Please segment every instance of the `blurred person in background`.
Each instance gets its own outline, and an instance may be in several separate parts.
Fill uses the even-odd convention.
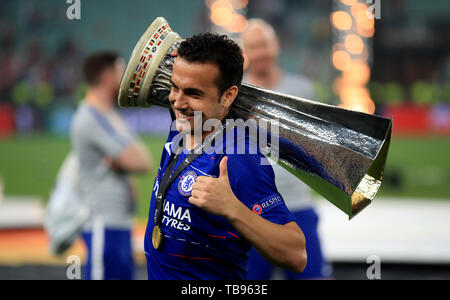
[[[4,196],[4,191],[3,182],[0,176],[0,205],[2,204]]]
[[[312,100],[316,98],[314,88],[311,82],[303,76],[286,73],[281,70],[277,64],[279,52],[279,42],[272,26],[260,19],[250,19],[246,30],[241,35],[241,42],[248,61],[248,66],[243,81],[267,89]],[[299,274],[285,270],[285,279],[314,279],[327,278],[331,276],[331,270],[323,256],[318,231],[318,216],[314,208],[311,190],[293,175],[276,163],[274,167],[276,185],[289,209],[293,214],[299,227],[304,231],[308,256],[308,263],[303,273]],[[262,257],[253,247],[249,259],[247,280],[261,280],[270,279],[273,275],[276,267]]]
[[[151,165],[150,156],[143,144],[135,135],[131,133],[120,116],[115,109],[121,77],[125,69],[125,62],[114,52],[103,52],[92,55],[85,60],[83,68],[84,75],[88,88],[85,99],[79,106],[72,122],[71,129],[71,139],[73,150],[79,163],[79,182],[81,199],[89,205],[91,214],[83,229],[83,236],[88,252],[88,256],[85,268],[85,279],[121,279],[128,280],[133,278],[134,268],[131,239],[132,218],[135,206],[135,195],[131,181],[130,174],[147,172]]]

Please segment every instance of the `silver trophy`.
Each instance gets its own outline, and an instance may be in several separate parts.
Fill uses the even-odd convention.
[[[274,92],[243,83],[230,111],[235,118],[246,120],[253,119],[257,121],[268,122],[275,119],[279,121],[277,136],[278,163],[300,179],[352,218],[372,201],[381,185],[392,131],[392,120],[368,114],[348,110],[337,107]],[[142,36],[134,49],[121,82],[118,102],[121,107],[149,107],[153,105],[169,107],[168,97],[171,87],[170,81],[172,69],[175,58],[169,55],[182,41],[179,35],[172,30],[164,18],[159,17],[153,22]]]

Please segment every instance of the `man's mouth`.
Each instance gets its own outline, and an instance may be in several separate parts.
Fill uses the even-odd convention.
[[[194,117],[194,114],[188,113],[183,113],[179,111],[177,111],[176,114],[177,119],[184,120],[189,120]]]

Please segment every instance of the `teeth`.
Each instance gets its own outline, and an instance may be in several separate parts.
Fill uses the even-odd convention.
[[[184,114],[180,112],[179,112],[179,117],[182,118],[186,118],[189,116]]]

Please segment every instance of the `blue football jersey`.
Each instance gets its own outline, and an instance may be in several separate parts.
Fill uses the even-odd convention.
[[[154,185],[149,212],[149,218],[145,238],[145,250],[149,279],[245,279],[250,245],[228,221],[223,217],[211,214],[189,203],[193,184],[198,176],[207,176],[216,178],[220,175],[219,164],[224,155],[228,157],[228,174],[232,190],[237,198],[256,214],[274,223],[283,225],[295,220],[285,205],[283,200],[276,188],[274,174],[272,166],[261,162],[267,159],[250,139],[247,133],[240,135],[235,130],[233,135],[225,133],[222,141],[215,143],[214,147],[204,152],[183,170],[166,190],[161,229],[163,236],[161,245],[157,251],[152,247],[152,235],[156,202],[156,198],[163,175],[169,163],[174,147],[173,139],[179,132],[171,131],[162,153],[160,165]],[[182,153],[175,166],[174,171],[188,154]],[[242,143],[245,147],[245,154],[238,154],[238,149],[242,150]],[[219,149],[224,151],[210,151]]]

